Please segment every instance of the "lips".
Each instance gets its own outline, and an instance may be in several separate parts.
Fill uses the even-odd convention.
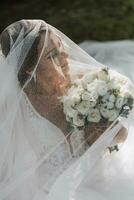
[[[69,72],[69,68],[68,63],[66,60],[62,66],[61,64],[61,68],[60,66],[62,73],[63,74],[58,74],[58,76],[56,76],[54,81],[54,85],[57,95],[64,95],[66,93],[68,86],[70,82],[70,76],[68,72]]]
[[[63,69],[65,65],[66,67],[68,64],[67,60],[66,62],[62,64]]]
[[[71,79],[65,78],[61,77],[63,78],[57,80],[57,82],[55,79],[55,84],[54,85],[57,95],[64,95],[66,92],[70,81],[69,80]]]

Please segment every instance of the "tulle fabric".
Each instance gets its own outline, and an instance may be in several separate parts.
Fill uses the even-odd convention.
[[[118,41],[114,41],[102,42],[88,41],[82,42],[79,46],[83,49],[94,58],[98,61],[110,67],[127,76],[133,81],[134,81],[133,70],[133,64],[134,46],[134,41],[132,40],[122,40]]]
[[[10,51],[6,58],[1,52],[0,61],[0,150],[1,154],[0,159],[0,199],[16,200],[44,199],[49,192],[51,187],[57,178],[76,158],[73,158],[66,138],[61,130],[54,124],[45,118],[42,117],[34,108],[30,102],[24,90],[30,82],[36,72],[42,55],[48,45],[48,33],[51,31],[60,38],[61,42],[69,56],[68,60],[70,68],[70,75],[72,79],[76,77],[77,73],[82,73],[88,71],[91,67],[102,66],[87,54],[62,33],[42,20],[22,20],[25,25],[21,30],[15,42],[13,44],[12,31],[8,32],[10,39]],[[20,86],[17,75],[27,56],[32,46],[40,31],[43,25],[45,32],[42,48],[31,76],[25,83],[23,87]],[[59,67],[53,58],[51,59],[55,67]],[[29,27],[26,34],[25,26]],[[75,152],[79,152],[79,145]],[[30,25],[30,24],[32,24],[32,29]]]
[[[103,66],[103,65],[90,56],[62,33],[42,20],[24,20],[25,23],[33,23],[33,28],[29,30],[26,37],[24,37],[25,31],[23,26],[16,41],[12,46],[13,41],[11,32],[9,34],[11,39],[10,41],[11,49],[6,59],[2,54],[0,58],[0,154],[0,199],[5,200],[42,200],[46,199],[50,200],[69,199],[77,199],[76,194],[81,194],[77,196],[79,198],[86,199],[85,192],[76,193],[78,188],[84,189],[81,185],[88,175],[90,181],[96,177],[94,169],[97,170],[96,165],[101,160],[106,148],[109,145],[121,126],[121,122],[112,127],[112,126],[99,138],[93,146],[86,151],[83,155],[74,157],[71,152],[66,138],[62,131],[53,123],[40,115],[33,107],[24,91],[25,88],[30,82],[36,72],[42,55],[48,44],[48,34],[50,30],[61,39],[61,42],[69,56],[68,60],[70,69],[70,74],[72,81],[76,78],[78,74],[83,74],[89,71],[90,69]],[[32,74],[30,78],[26,82],[22,88],[18,81],[17,74],[24,62],[27,55],[40,31],[42,24],[45,30],[43,47],[41,51]],[[82,143],[74,150],[79,153]],[[55,66],[58,67],[53,58],[51,58]],[[90,189],[88,194],[90,197]],[[84,187],[86,191],[86,185]]]
[[[111,138],[113,138],[112,131],[115,133],[116,131],[112,129],[112,130],[104,133],[76,163],[65,172],[63,174],[57,181],[51,190],[49,195],[50,199],[56,200],[62,198],[63,193],[59,191],[61,187],[65,194],[64,199],[69,199],[85,200],[89,199],[96,200],[105,200],[107,199],[112,200],[117,199],[128,200],[126,199],[132,200],[134,196],[134,174],[133,169],[134,163],[133,154],[134,150],[133,141],[134,136],[133,133],[134,126],[133,119],[133,114],[132,112],[127,120],[121,120],[121,122],[128,130],[128,137],[124,144],[119,147],[119,152],[115,152],[111,154],[105,151],[105,147],[109,144]],[[83,42],[80,46],[96,59],[106,65],[121,72],[126,75],[133,81],[133,45],[133,41],[119,41],[117,42],[107,42],[103,43],[91,42]],[[119,124],[114,129],[118,128]],[[68,177],[74,177],[72,182],[72,178]],[[55,198],[55,193],[57,195]]]

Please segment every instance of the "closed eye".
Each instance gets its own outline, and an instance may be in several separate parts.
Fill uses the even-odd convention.
[[[49,53],[47,56],[47,59],[50,59],[55,57],[58,56],[59,53],[57,49],[54,49],[50,52]]]

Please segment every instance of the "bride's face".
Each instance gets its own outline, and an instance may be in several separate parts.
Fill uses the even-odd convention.
[[[39,63],[39,67],[37,69],[37,79],[42,88],[46,90],[49,94],[56,94],[60,96],[60,95],[64,94],[65,90],[67,86],[70,81],[69,71],[68,60],[67,62],[68,55],[65,51],[63,47],[62,43],[59,37],[52,32],[49,32],[48,35],[48,41],[43,52]],[[45,36],[46,35],[42,34],[40,40],[38,47],[39,56],[44,44],[44,40]]]

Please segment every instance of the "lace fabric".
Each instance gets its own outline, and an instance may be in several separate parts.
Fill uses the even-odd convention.
[[[70,146],[67,140],[64,140],[64,141],[55,151],[50,157],[43,162],[39,168],[38,173],[40,182],[39,184],[41,188],[43,184],[45,189],[44,189],[46,194],[48,193],[52,184],[56,179],[60,173],[64,170],[80,156],[84,153],[87,147],[85,144],[84,133],[83,131],[79,131],[72,134],[70,138],[71,144],[73,151],[71,155]],[[40,127],[41,133],[42,133],[45,128],[44,125],[44,121],[45,119],[34,109],[27,96],[25,94],[26,103],[27,107],[27,111],[34,129],[38,127]],[[38,133],[38,137],[40,141],[44,147],[44,152],[49,152],[50,149],[54,147],[53,140],[54,142],[57,138],[57,133],[56,135],[54,131],[52,136],[51,134],[51,137],[44,132],[44,137],[39,131]],[[60,138],[63,139],[64,135],[62,132]],[[44,183],[44,180],[46,180],[46,183]]]
[[[86,149],[83,139],[83,132],[76,133],[70,137],[70,143],[74,152],[70,152],[70,148],[67,138],[63,133],[60,128],[49,120],[40,116],[32,106],[24,94],[25,89],[32,83],[37,79],[38,83],[43,83],[42,86],[48,92],[52,85],[52,92],[55,91],[60,95],[62,92],[61,88],[64,79],[68,83],[69,79],[73,80],[77,75],[81,75],[87,72],[91,69],[104,66],[86,53],[61,32],[45,22],[41,20],[21,20],[6,28],[1,35],[1,45],[3,54],[0,58],[0,155],[0,200],[47,200],[60,200],[58,199],[70,200],[81,182],[88,176],[93,177],[89,170],[93,171],[95,165],[104,151],[111,142],[116,134],[120,125],[113,130],[109,129],[101,136],[91,148]],[[32,56],[30,55],[35,46],[38,47]],[[57,50],[48,55],[53,46]],[[53,72],[52,77],[48,76],[48,72]],[[9,47],[8,53],[6,46],[7,42]],[[49,101],[45,102],[47,108]],[[63,71],[65,66],[67,71]],[[7,41],[3,38],[6,37]]]

